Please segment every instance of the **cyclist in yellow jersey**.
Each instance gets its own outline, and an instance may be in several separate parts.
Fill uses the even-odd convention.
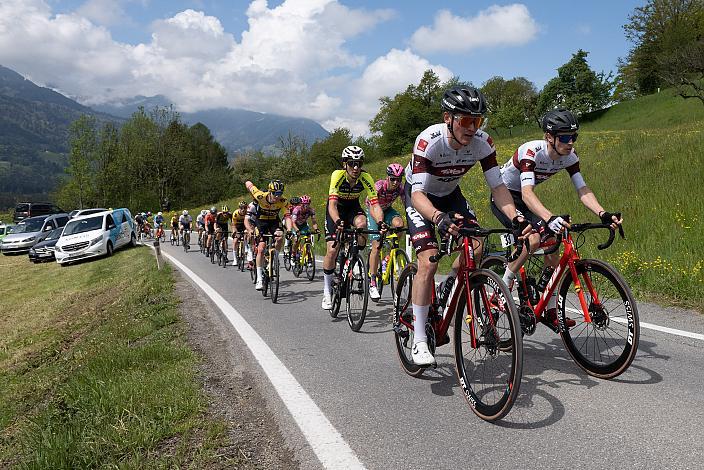
[[[281,228],[281,220],[279,216],[281,209],[287,206],[287,200],[283,196],[284,184],[279,180],[274,180],[269,183],[267,192],[259,190],[250,180],[245,183],[246,187],[253,197],[258,206],[258,213],[255,222],[260,235],[267,234],[272,234],[275,238],[275,250],[280,251],[283,244],[283,232]],[[264,252],[266,245],[264,239],[260,237],[258,241],[258,248],[256,261],[257,269],[257,275],[256,290],[263,290],[263,282],[262,278],[263,274]]]
[[[237,210],[234,211],[232,215],[232,221],[233,229],[232,233],[233,243],[233,249],[234,257],[233,255],[234,264],[237,264],[237,255],[236,250],[238,241],[240,237],[244,237],[245,243],[248,243],[246,234],[245,219],[247,215],[247,203],[244,201],[240,201]]]
[[[369,202],[370,216],[377,222],[380,230],[385,231],[388,227],[384,220],[383,212],[379,205],[374,180],[371,175],[362,169],[364,154],[363,150],[357,146],[347,146],[342,153],[342,161],[344,169],[334,171],[331,176],[328,201],[326,211],[326,233],[327,251],[323,262],[324,284],[322,308],[328,310],[332,307],[331,292],[336,256],[340,246],[333,248],[338,228],[351,227],[366,229],[367,225],[366,215],[360,204],[360,197],[365,191]],[[360,235],[359,244],[362,249],[366,243],[366,237]]]

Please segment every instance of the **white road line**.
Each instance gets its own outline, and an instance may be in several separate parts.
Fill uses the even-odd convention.
[[[162,251],[162,255],[193,280],[211,299],[224,314],[250,349],[294,419],[322,465],[328,469],[361,469],[365,468],[354,452],[286,367],[256,332],[230,303],[229,303],[208,284],[179,261]]]

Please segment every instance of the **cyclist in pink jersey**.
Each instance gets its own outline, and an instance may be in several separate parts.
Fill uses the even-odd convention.
[[[291,214],[292,229],[295,235],[291,253],[295,255],[298,249],[298,235],[309,235],[311,232],[308,222],[308,218],[310,218],[312,222],[313,233],[318,233],[319,231],[315,210],[310,206],[311,202],[311,198],[307,195],[300,196],[300,204],[294,207]]]
[[[403,226],[403,221],[400,215],[395,209],[391,207],[396,198],[400,196],[404,202],[405,197],[402,179],[405,173],[403,166],[397,163],[392,163],[387,168],[387,178],[379,180],[375,183],[378,199],[378,203],[383,211],[384,217],[384,222],[390,227],[398,228]],[[379,254],[380,248],[380,236],[376,234],[371,234],[370,239],[372,240],[369,261],[370,283],[369,296],[373,301],[377,301],[381,298],[377,285],[377,273],[380,260]],[[369,230],[373,231],[378,230],[378,226],[375,220],[368,213],[369,202],[367,199],[367,214]]]
[[[565,227],[569,227],[569,222],[548,210],[538,198],[534,191],[536,186],[544,182],[559,171],[565,169],[569,174],[574,187],[582,203],[605,223],[611,223],[614,228],[623,222],[619,215],[605,211],[585,182],[581,174],[578,157],[573,148],[578,136],[579,123],[574,115],[566,109],[556,109],[546,113],[542,120],[544,139],[526,142],[518,148],[512,159],[505,163],[501,170],[502,180],[510,192],[517,210],[530,222],[536,232],[529,236],[530,252],[534,251],[543,240],[558,233]],[[511,288],[516,278],[516,274],[527,259],[529,252],[525,250],[518,259],[508,265],[503,277],[504,282]],[[549,326],[556,328],[558,323],[556,307],[548,309],[543,321]],[[505,214],[500,211],[492,198],[491,203],[492,212],[504,226],[509,227],[511,222]],[[559,264],[559,251],[545,256],[545,264],[553,269]],[[568,318],[565,325],[569,328],[575,325],[575,321]],[[552,297],[556,300],[557,290]]]

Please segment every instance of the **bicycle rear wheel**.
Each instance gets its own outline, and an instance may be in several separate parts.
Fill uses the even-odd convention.
[[[585,259],[576,263],[576,269],[591,319],[590,323],[585,322],[581,305],[577,296],[568,292],[574,281],[569,273],[564,276],[560,286],[558,300],[558,316],[562,340],[567,350],[576,363],[589,374],[604,379],[610,379],[618,376],[630,366],[637,352],[640,334],[639,316],[636,302],[628,285],[616,269],[604,261],[592,259]],[[577,322],[575,326],[568,329],[564,327],[567,315]]]
[[[393,258],[389,260],[390,266],[386,269],[391,269],[390,276],[390,288],[392,299],[395,297],[396,288],[398,284],[401,273],[405,267],[410,261],[408,256],[404,250],[400,249],[396,249]]]
[[[417,271],[417,267],[416,263],[410,263],[404,268],[399,277],[399,281],[396,289],[393,328],[395,344],[400,365],[403,370],[409,375],[413,377],[420,377],[426,368],[416,365],[412,358],[412,350],[414,335],[412,305],[411,299],[413,279]]]
[[[340,278],[338,273],[336,272],[333,280],[332,293],[331,292],[332,307],[329,312],[332,318],[337,318],[341,306],[342,296],[341,287],[344,281]]]
[[[367,268],[363,257],[357,255],[354,260],[350,263],[349,272],[347,279],[346,300],[346,307],[348,323],[351,329],[356,332],[360,330],[365,320],[369,297],[369,280],[367,274]]]
[[[305,264],[306,276],[309,281],[313,281],[315,276],[316,270],[316,263],[315,256],[312,243],[309,241],[304,244],[305,254]]]
[[[271,265],[270,286],[271,290],[270,294],[272,303],[276,303],[278,299],[279,288],[280,272],[280,264],[277,250],[272,250],[271,255]]]
[[[460,299],[454,320],[454,336],[456,371],[466,399],[475,414],[486,421],[495,421],[505,416],[511,409],[519,392],[523,362],[523,352],[522,337],[517,310],[506,286],[495,272],[481,269],[471,273],[469,279],[470,293],[465,292],[465,285],[458,285]],[[472,334],[477,342],[472,346]]]
[[[245,253],[244,244],[243,240],[239,240],[238,244],[237,255],[238,263],[238,267],[241,272],[244,271],[245,265],[245,258],[246,254]]]

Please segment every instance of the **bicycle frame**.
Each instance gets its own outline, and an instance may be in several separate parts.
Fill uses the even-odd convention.
[[[391,242],[391,247],[389,251],[389,263],[387,263],[386,269],[382,272],[381,281],[384,285],[388,285],[390,281],[392,269],[391,270],[390,265],[396,263],[396,254],[399,249],[398,235],[395,233],[389,234],[391,235],[386,236],[386,240]],[[379,251],[379,255],[380,259],[384,259],[384,246],[382,245]],[[394,266],[394,270],[399,269],[399,266]]]
[[[563,273],[568,269],[574,283],[576,293],[583,311],[585,322],[591,323],[592,321],[589,309],[579,277],[575,265],[581,259],[574,245],[571,235],[567,232],[563,237],[561,242],[564,247],[564,252],[561,257],[559,263],[541,294],[538,302],[535,306],[530,303],[530,297],[526,295],[526,301],[533,309],[537,322],[542,318],[542,314],[546,311],[553,293],[558,286],[558,282],[562,277]],[[600,305],[597,293],[592,284],[589,276],[584,276],[584,281],[593,301]],[[527,275],[524,267],[520,268],[521,284],[525,294],[525,286],[527,286]]]

